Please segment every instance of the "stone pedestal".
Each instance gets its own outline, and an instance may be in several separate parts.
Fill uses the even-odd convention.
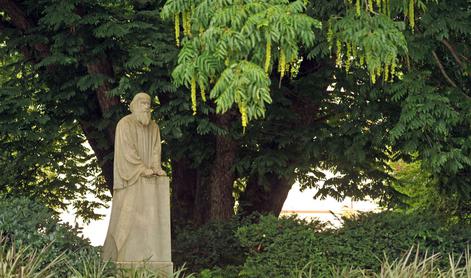
[[[141,177],[141,182],[135,185],[114,191],[110,224],[106,241],[104,247],[104,259],[108,258],[115,262],[119,267],[145,267],[156,271],[163,274],[163,277],[172,275],[173,265],[171,259],[170,203],[169,186],[169,178],[161,176],[153,176],[151,177]]]

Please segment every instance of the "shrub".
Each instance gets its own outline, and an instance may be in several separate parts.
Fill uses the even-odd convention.
[[[340,267],[355,267],[366,269],[378,270],[380,266],[379,260],[385,255],[391,258],[398,258],[408,251],[411,246],[415,245],[419,246],[422,255],[426,251],[445,254],[462,253],[467,247],[471,238],[471,227],[465,224],[459,225],[447,225],[442,219],[432,216],[417,214],[407,214],[395,212],[361,214],[353,219],[345,219],[343,227],[337,230],[333,230],[323,238],[322,243],[324,254],[330,264]]]
[[[241,265],[245,259],[245,249],[241,246],[239,241],[235,235],[237,229],[241,223],[238,218],[234,218],[226,222],[220,222],[210,223],[201,227],[197,228],[188,227],[177,229],[173,238],[172,247],[172,258],[175,265],[180,266],[184,265],[190,272],[198,272],[204,269],[216,267],[223,268],[230,265]]]
[[[249,254],[239,275],[242,277],[288,277],[293,275],[296,269],[303,266],[309,262],[313,261],[314,272],[319,273],[328,268],[327,262],[322,255],[321,239],[323,234],[324,225],[316,221],[308,222],[291,217],[278,219],[273,216],[263,216],[257,224],[248,225],[240,228],[237,233],[242,245],[248,249]]]
[[[42,204],[26,198],[10,198],[0,197],[0,234],[6,239],[6,244],[18,246],[27,246],[33,250],[41,250],[47,246],[50,246],[41,253],[41,264],[44,266],[54,261],[57,257],[64,256],[68,258],[61,263],[55,264],[61,276],[66,276],[68,269],[64,261],[79,262],[78,258],[84,254],[98,254],[99,250],[90,246],[89,241],[79,236],[79,228],[60,223],[58,215],[53,211]]]
[[[278,219],[273,216],[262,216],[259,223],[244,226],[239,229],[237,233],[241,243],[248,251],[248,256],[240,273],[241,277],[286,277],[297,276],[300,270],[309,264],[309,272],[315,277],[332,277],[331,267],[347,270],[352,268],[375,272],[380,271],[381,265],[381,260],[385,255],[390,258],[397,258],[407,253],[411,246],[419,246],[420,255],[430,252],[445,254],[457,254],[465,251],[471,238],[471,227],[465,224],[448,226],[446,222],[431,216],[390,212],[360,214],[356,219],[346,219],[343,227],[337,230],[326,229],[318,222],[308,222],[292,218],[286,218]],[[448,265],[447,258],[443,255],[440,261],[441,265]]]

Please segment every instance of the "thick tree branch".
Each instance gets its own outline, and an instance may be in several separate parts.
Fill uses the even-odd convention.
[[[96,89],[96,93],[101,113],[104,117],[108,114],[114,106],[120,105],[120,101],[118,97],[114,97],[107,95],[110,90],[110,85],[106,80]],[[104,55],[97,58],[93,63],[89,63],[86,65],[88,73],[92,75],[99,74],[110,77],[114,76],[112,66],[108,58]],[[107,128],[107,135],[109,142],[113,142],[114,138],[115,128],[113,122],[112,126]]]
[[[459,58],[457,53],[454,47],[445,39],[444,38],[441,42],[446,46],[451,53],[457,63],[462,67],[463,67],[463,64],[460,58]]]
[[[15,1],[9,0],[0,0],[0,10],[4,11],[6,14],[10,16],[12,22],[17,28],[22,30],[25,31],[31,28],[33,25],[28,19],[23,11],[18,5]]]
[[[4,12],[11,18],[11,22],[13,26],[14,26],[23,32],[28,32],[34,25],[28,18],[24,12],[15,1],[11,0],[0,0],[0,10]],[[49,47],[42,43],[37,43],[32,46],[39,53],[39,57],[43,58],[49,56],[50,52]],[[28,51],[22,50],[23,53],[28,53]]]
[[[456,88],[458,87],[454,81],[449,77],[444,68],[443,65],[439,59],[435,51],[432,51],[432,54],[442,74],[448,82],[451,85]]]

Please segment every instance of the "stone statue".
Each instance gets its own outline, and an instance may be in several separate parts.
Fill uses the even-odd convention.
[[[161,143],[159,127],[151,118],[150,105],[151,101],[150,96],[145,93],[137,93],[130,105],[131,114],[124,117],[117,124],[115,139],[113,196],[111,217],[107,235],[103,248],[103,259],[113,261],[124,267],[145,265],[170,275],[172,271],[170,237],[170,221],[169,180],[161,166]]]

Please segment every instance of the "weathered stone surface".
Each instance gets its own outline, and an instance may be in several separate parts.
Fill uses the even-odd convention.
[[[117,126],[115,144],[114,171],[114,190],[110,223],[106,239],[103,248],[103,259],[113,261],[122,266],[149,266],[153,269],[171,275],[172,271],[171,252],[169,179],[161,167],[161,144],[159,128],[155,122],[150,119],[150,98],[147,94],[141,93],[135,96],[131,105],[132,114],[121,119]]]

